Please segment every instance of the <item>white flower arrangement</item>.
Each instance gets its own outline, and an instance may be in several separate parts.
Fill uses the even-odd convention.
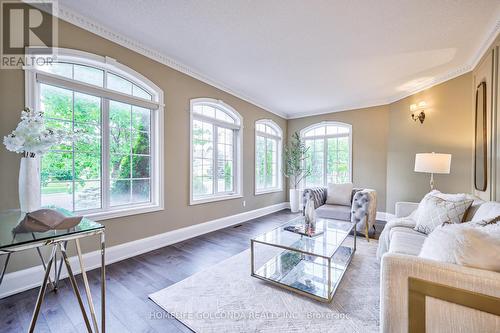
[[[44,114],[40,111],[33,111],[28,108],[25,108],[21,113],[21,120],[14,131],[10,134],[4,137],[3,143],[8,150],[16,153],[23,154],[23,157],[28,157],[33,158],[37,155],[42,155],[48,151],[53,146],[59,144],[65,140],[73,140],[74,135],[62,130],[47,128],[44,123]]]

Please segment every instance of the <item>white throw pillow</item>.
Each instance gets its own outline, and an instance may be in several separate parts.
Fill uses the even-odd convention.
[[[495,271],[500,272],[500,223],[489,223],[485,221],[473,221],[460,224],[447,224],[437,227],[425,240],[420,253],[419,257],[428,259]]]
[[[462,223],[465,214],[474,200],[467,200],[467,199],[456,201],[449,201],[434,195],[427,195],[418,206],[418,213],[416,217],[416,223],[415,230],[429,235],[436,227],[444,223]]]
[[[435,196],[448,201],[461,201],[467,199],[469,199],[467,194],[461,193],[453,194],[443,193],[438,190],[431,190],[430,192],[426,194],[420,202],[412,217],[415,221],[418,220],[418,216],[420,211],[422,210],[422,206],[426,199],[431,196]]]
[[[353,187],[353,183],[349,183],[339,184],[329,183],[327,187],[327,198],[326,203],[329,204],[338,205],[351,206],[351,199]]]

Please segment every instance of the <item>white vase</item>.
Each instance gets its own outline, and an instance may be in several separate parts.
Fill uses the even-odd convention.
[[[19,181],[19,198],[21,211],[26,213],[34,211],[39,209],[41,205],[40,177],[39,168],[39,160],[37,157],[33,158],[27,158],[23,157],[20,164]]]
[[[301,190],[299,189],[290,189],[289,193],[290,201],[290,205],[291,211],[292,213],[296,213],[299,212],[300,208],[300,198]]]

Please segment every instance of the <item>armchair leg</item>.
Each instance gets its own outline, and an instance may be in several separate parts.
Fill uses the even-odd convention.
[[[369,218],[365,217],[365,236],[368,243],[369,241],[369,228],[368,219]]]

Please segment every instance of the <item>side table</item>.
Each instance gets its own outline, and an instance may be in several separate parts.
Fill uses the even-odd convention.
[[[13,234],[12,230],[25,215],[17,209],[0,212],[0,255],[7,255],[0,278],[0,287],[10,258],[13,253],[35,248],[45,270],[30,324],[29,331],[33,333],[48,284],[52,285],[53,289],[57,291],[57,285],[62,267],[64,262],[71,285],[78,302],[88,332],[105,332],[105,233],[105,229],[103,225],[85,218],[75,227],[65,230],[52,230],[44,232],[22,233]],[[80,243],[80,239],[98,234],[100,238],[101,272],[101,325],[99,329],[93,301],[83,261]],[[76,249],[92,322],[91,326],[76,280],[67,255],[67,245],[69,241],[75,241]],[[39,248],[50,245],[52,251],[46,264]],[[74,215],[65,209],[49,207],[69,216]],[[50,272],[54,265],[54,282],[50,278]],[[57,252],[62,256],[57,270]]]

